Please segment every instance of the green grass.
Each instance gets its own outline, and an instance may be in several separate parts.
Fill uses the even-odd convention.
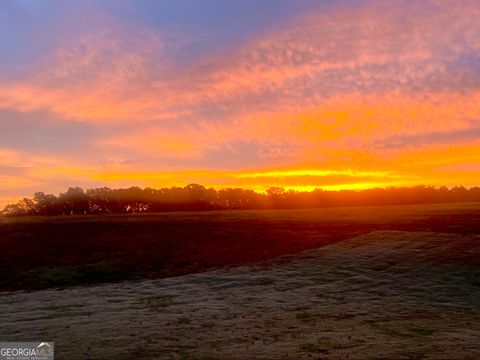
[[[427,327],[413,326],[413,325],[402,328],[396,329],[385,325],[377,324],[372,324],[372,327],[379,333],[392,337],[410,338],[417,337],[425,337],[433,335],[436,332],[432,329]]]
[[[179,359],[182,360],[187,360],[191,359],[190,355],[185,349],[181,349],[178,351]]]
[[[318,339],[318,341],[319,343],[328,348],[332,348],[333,347],[333,343],[330,337],[324,336],[323,336]]]
[[[328,353],[328,350],[325,349],[321,346],[316,344],[310,343],[304,343],[299,345],[299,350],[303,352],[314,353],[318,354],[321,353]]]
[[[136,304],[146,307],[153,311],[158,312],[163,312],[167,308],[175,304],[174,298],[177,296],[173,295],[162,295],[160,296],[153,296],[149,297],[141,298],[136,301]]]
[[[295,317],[299,320],[304,321],[308,321],[312,319],[312,314],[304,310],[303,311],[297,312],[295,315]]]
[[[24,287],[32,289],[37,289],[57,287],[70,287],[68,286],[95,284],[109,282],[109,283],[136,278],[135,274],[127,269],[117,266],[107,261],[102,261],[97,263],[78,266],[49,266],[41,267],[28,271],[11,274],[9,281],[13,280],[24,285]]]
[[[428,327],[410,326],[405,329],[413,336],[417,336],[421,337],[424,336],[430,336],[434,334],[435,332],[436,331]]]
[[[177,323],[180,324],[189,324],[193,321],[188,317],[184,317],[186,316],[182,317],[181,317],[177,319]]]

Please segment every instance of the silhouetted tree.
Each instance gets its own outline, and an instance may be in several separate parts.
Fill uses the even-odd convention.
[[[227,188],[219,191],[196,184],[191,184],[184,187],[176,187],[159,189],[132,187],[125,189],[110,189],[105,187],[101,188],[84,190],[79,187],[73,187],[58,196],[41,192],[35,193],[32,199],[25,198],[14,204],[7,205],[1,213],[5,215],[64,215],[122,213],[137,213],[163,211],[231,209],[311,208],[316,207],[406,204],[475,201],[480,201],[480,188],[476,187],[468,189],[460,186],[449,189],[445,187],[436,188],[428,186],[378,188],[359,191],[350,190],[334,191],[326,191],[319,189],[308,192],[287,191],[280,187],[273,187],[263,193],[237,188]]]

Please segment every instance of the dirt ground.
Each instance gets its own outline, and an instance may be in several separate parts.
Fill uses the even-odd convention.
[[[320,248],[257,265],[226,268],[184,276],[152,280],[131,281],[96,286],[24,292],[4,292],[0,294],[0,337],[3,341],[38,340],[55,342],[57,359],[359,359],[480,359],[480,265],[473,260],[480,259],[480,235],[405,231],[376,231]]]

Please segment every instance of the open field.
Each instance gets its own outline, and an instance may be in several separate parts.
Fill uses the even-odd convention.
[[[0,218],[0,290],[38,289],[52,287],[61,287],[145,278],[154,278],[193,273],[219,267],[256,263],[283,255],[296,253],[378,230],[421,231],[468,234],[480,234],[480,203],[407,206],[331,208],[324,209],[256,211],[185,212],[136,215]]]
[[[480,353],[480,204],[322,209],[310,210],[197,213],[176,213],[140,216],[2,219],[0,240],[6,252],[0,254],[4,273],[0,298],[0,338],[6,340],[42,339],[56,341],[57,359],[428,359],[479,359]],[[6,291],[23,287],[31,291]],[[104,283],[93,286],[73,286],[96,283]],[[16,262],[8,258],[16,255]]]

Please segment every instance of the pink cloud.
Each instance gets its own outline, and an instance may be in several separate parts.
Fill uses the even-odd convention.
[[[41,109],[57,114],[58,121],[73,119],[88,122],[102,130],[92,139],[90,153],[102,155],[85,160],[85,170],[71,176],[87,180],[101,161],[120,161],[125,157],[149,160],[143,165],[119,165],[117,170],[164,170],[152,158],[167,159],[206,168],[216,167],[217,158],[208,156],[227,150],[239,157],[237,144],[245,144],[253,149],[248,155],[253,167],[261,160],[268,159],[273,167],[289,161],[292,165],[360,169],[386,169],[408,175],[408,170],[396,163],[409,160],[416,173],[428,175],[435,166],[451,165],[458,146],[465,147],[458,161],[473,161],[478,145],[473,139],[464,136],[460,145],[457,134],[467,132],[480,120],[480,72],[467,61],[480,59],[480,4],[476,1],[446,1],[368,1],[352,5],[338,6],[300,17],[287,24],[222,52],[212,53],[195,63],[179,64],[174,61],[170,36],[140,25],[131,31],[112,18],[99,22],[89,31],[74,34],[58,41],[58,47],[34,64],[22,64],[33,69],[13,80],[0,80],[0,107],[26,112]],[[404,146],[378,148],[379,143],[400,137],[422,139],[422,150]],[[71,173],[56,162],[46,166],[54,174]],[[436,133],[443,134],[441,144],[431,137]]]

